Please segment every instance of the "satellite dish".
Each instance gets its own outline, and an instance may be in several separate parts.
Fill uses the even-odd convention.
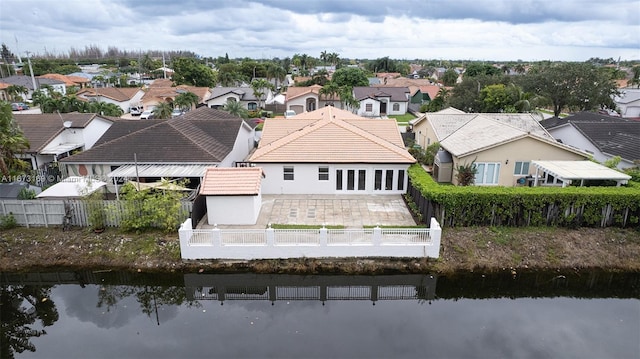
[[[65,121],[63,124],[64,127],[66,128],[70,128],[72,125],[72,121]]]

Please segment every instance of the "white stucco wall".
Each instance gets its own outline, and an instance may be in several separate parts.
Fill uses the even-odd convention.
[[[295,110],[297,114],[301,113],[298,110],[298,106],[302,106],[303,112],[307,112],[307,100],[310,99],[316,102],[316,109],[320,108],[317,94],[310,93],[290,100],[287,100],[286,105],[287,110]]]
[[[263,169],[265,176],[262,181],[262,194],[402,194],[406,192],[408,178],[407,171],[409,164],[281,164],[263,164],[257,163],[256,166]],[[383,170],[382,190],[374,190],[375,176],[375,170]],[[354,190],[347,190],[347,174],[349,170],[355,170],[355,181]],[[392,190],[385,190],[385,170],[393,170]],[[365,190],[358,190],[358,170],[365,170]],[[294,180],[284,180],[284,167],[294,167]],[[319,180],[319,167],[329,167],[329,180]],[[337,170],[342,170],[342,190],[336,190],[336,180]],[[404,170],[404,177],[401,189],[398,189],[398,182],[399,170]]]
[[[81,133],[83,140],[85,150],[92,148],[99,138],[111,127],[112,123],[111,121],[104,120],[100,118],[95,118],[83,129],[81,129]]]
[[[254,148],[255,142],[255,135],[254,130],[247,125],[243,124],[240,129],[237,136],[232,150],[223,161],[220,162],[219,167],[233,167],[235,162],[240,162],[246,160],[250,152]]]
[[[207,196],[206,199],[208,224],[212,225],[216,224],[221,225],[251,225],[256,224],[260,211],[262,201],[261,194],[253,196]]]
[[[368,98],[361,101],[360,102],[360,107],[356,113],[360,116],[369,117],[373,117],[380,116],[380,102],[377,100],[369,98]],[[372,104],[372,110],[370,111],[366,111],[367,104]]]
[[[238,102],[240,102],[245,109],[248,109],[248,102],[255,102],[258,106],[258,100],[247,101],[241,100],[239,95],[232,93],[228,93],[228,94],[215,98],[210,99],[206,101],[207,106],[211,108],[215,108],[224,106],[227,102],[229,98],[234,98]]]

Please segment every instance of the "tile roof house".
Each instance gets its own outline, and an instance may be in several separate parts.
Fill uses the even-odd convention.
[[[68,174],[81,176],[92,175],[108,182],[125,178],[191,178],[193,183],[198,183],[208,167],[233,167],[237,161],[243,161],[254,147],[254,131],[244,120],[231,116],[225,112],[205,107],[201,107],[191,111],[182,116],[168,120],[119,120],[104,134],[92,149],[66,158],[61,162],[65,164]]]
[[[578,148],[587,152],[597,161],[604,162],[615,156],[622,157],[617,167],[621,169],[637,166],[636,162],[640,160],[640,121],[638,121],[589,112],[580,112],[564,118],[552,118],[541,121],[541,123],[555,139],[565,144]]]
[[[241,103],[246,110],[257,110],[260,102],[265,100],[269,94],[265,94],[260,100],[256,97],[252,88],[250,87],[215,87],[211,89],[211,94],[204,102],[211,108],[221,108],[229,101],[236,101]]]
[[[90,79],[81,76],[65,75],[53,73],[42,75],[37,78],[44,78],[56,80],[63,82],[67,88],[67,89],[71,87],[76,87],[80,89],[87,87],[91,83]]]
[[[211,89],[207,87],[200,87],[183,85],[173,86],[165,86],[169,84],[165,79],[154,80],[151,86],[144,90],[144,94],[140,100],[145,109],[154,108],[158,103],[165,102],[173,102],[178,95],[182,93],[189,92],[194,93],[198,98],[198,104],[204,104],[207,99],[211,97]]]
[[[623,88],[619,90],[621,95],[615,97],[614,100],[617,106],[620,110],[620,115],[625,118],[640,119],[640,89],[636,88]]]
[[[40,168],[67,156],[76,151],[91,149],[102,135],[110,128],[114,119],[96,114],[78,113],[63,113],[61,114],[21,114],[13,117],[29,142],[30,147],[21,158],[28,160],[34,169]]]
[[[285,99],[286,110],[295,111],[297,115],[305,112],[312,111],[327,106],[340,106],[340,99],[336,94],[329,98],[319,93],[323,86],[317,85],[311,85],[313,86],[295,87],[289,87],[286,92]]]
[[[533,174],[532,160],[583,160],[588,158],[588,154],[577,149],[558,142],[540,125],[536,117],[530,114],[521,114],[457,113],[457,111],[448,110],[443,113],[427,113],[413,124],[413,130],[416,135],[416,141],[424,148],[438,141],[441,149],[436,156],[433,173],[437,181],[457,184],[454,169],[462,165],[475,163],[478,169],[475,185],[485,185],[515,186],[522,183],[522,178]]]
[[[81,90],[76,93],[76,97],[81,100],[94,102],[102,102],[114,104],[118,106],[126,113],[128,113],[130,107],[139,104],[144,94],[143,90],[139,88],[127,88],[105,87],[100,88],[86,88]]]
[[[30,76],[18,75],[15,75],[3,78],[0,78],[0,84],[14,85],[23,86],[27,89],[26,99],[32,99],[33,92],[38,89],[43,85],[47,85],[52,86],[53,90],[63,95],[66,95],[66,87],[64,82],[58,80],[45,78],[35,78],[36,86],[34,90],[34,80]]]
[[[356,110],[358,115],[366,117],[377,117],[385,115],[402,115],[407,113],[410,96],[410,90],[406,87],[368,86],[370,87],[354,87],[353,92],[354,98],[360,103],[360,107]]]
[[[262,182],[263,194],[393,194],[405,193],[407,186],[407,168],[416,161],[406,150],[395,120],[384,120],[363,118],[347,111],[328,106],[314,111],[301,114],[288,119],[267,119],[264,123],[263,134],[257,149],[252,153],[248,160],[252,165],[263,169],[265,176]]]

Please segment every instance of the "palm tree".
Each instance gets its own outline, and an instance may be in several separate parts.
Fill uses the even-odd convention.
[[[234,100],[228,100],[224,106],[223,105],[223,110],[228,112],[232,115],[243,118],[248,118],[248,110],[243,107],[242,103],[239,102]]]
[[[332,65],[337,67],[337,65],[339,62],[340,61],[338,52],[337,54],[334,52],[327,55],[327,59]]]
[[[276,90],[279,86],[278,85],[279,81],[282,82],[286,78],[287,72],[284,67],[280,66],[276,66],[273,70],[273,74],[274,78],[276,81]]]
[[[329,82],[323,86],[319,91],[320,98],[322,98],[326,101],[330,101],[335,100],[336,96],[338,95],[340,91],[340,87],[336,84],[332,82]]]
[[[322,60],[324,65],[326,65],[328,58],[328,54],[326,50],[324,51],[322,51],[320,55],[320,59]]]
[[[252,80],[251,87],[257,99],[258,99],[260,108],[262,108],[262,99],[266,93],[267,90],[273,90],[274,88],[272,84],[266,80],[264,79],[257,79],[253,81]]]
[[[22,132],[15,122],[12,115],[11,106],[7,103],[0,103],[0,142],[3,146],[0,146],[0,172],[4,177],[25,170],[29,167],[28,163],[15,157],[16,154],[20,153],[29,148],[28,140],[24,136]]]
[[[22,100],[22,96],[20,95],[26,94],[28,93],[28,89],[24,86],[20,85],[9,85],[6,89],[6,91],[9,97],[12,101],[15,101]]]
[[[346,85],[340,87],[338,94],[340,98],[341,108],[342,110],[346,106],[357,110],[360,106],[360,104],[354,96],[353,93],[352,87]]]
[[[171,118],[172,110],[173,112],[173,107],[171,103],[169,102],[159,102],[153,110],[154,118],[159,119],[167,119]]]
[[[187,111],[191,109],[198,104],[199,100],[198,96],[191,92],[187,92],[178,94],[174,101],[174,106],[182,110],[183,111]]]

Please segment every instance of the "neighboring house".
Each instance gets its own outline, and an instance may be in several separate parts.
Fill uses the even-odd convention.
[[[102,88],[88,88],[81,90],[76,93],[77,98],[85,101],[94,102],[103,102],[117,105],[122,109],[124,113],[128,113],[131,106],[138,104],[145,93],[139,88],[126,88],[104,87]]]
[[[81,89],[87,87],[91,83],[90,79],[80,76],[66,75],[51,73],[43,75],[37,77],[40,78],[44,78],[61,81],[65,84],[67,91],[71,88]]]
[[[211,89],[211,96],[204,101],[208,107],[217,109],[221,108],[229,101],[233,101],[240,102],[244,108],[250,111],[253,111],[258,109],[260,105],[260,101],[255,95],[253,89],[250,87],[216,87]],[[269,96],[270,90],[269,93],[265,93],[261,99],[263,103],[267,98]],[[272,92],[270,97],[273,97]]]
[[[299,87],[289,87],[285,96],[285,100],[286,110],[295,111],[297,115],[306,112],[313,111],[326,106],[340,106],[340,100],[337,94],[327,99],[324,95],[320,95],[320,91],[323,87],[319,85],[311,85],[313,86]]]
[[[0,78],[0,84],[14,85],[23,86],[27,89],[26,99],[32,99],[33,91],[40,89],[42,85],[46,85],[50,86],[54,89],[52,90],[66,96],[66,87],[64,82],[57,80],[45,78],[33,78],[33,80],[30,76],[18,75],[6,77],[4,78]],[[34,90],[34,79],[36,88]]]
[[[619,110],[620,115],[625,118],[640,119],[640,89],[634,88],[624,88],[619,90],[621,95],[615,97],[614,100]]]
[[[454,109],[448,109],[438,113],[427,113],[413,124],[417,142],[423,147],[439,141],[441,149],[436,156],[433,171],[433,175],[438,182],[449,182],[457,184],[455,168],[475,163],[477,170],[475,185],[489,185],[512,186],[523,184],[523,179],[536,173],[530,162],[537,160],[571,161],[588,159],[588,154],[579,150],[555,141],[551,136],[539,123],[534,115],[526,114],[466,114]]]
[[[0,81],[0,100],[3,101],[9,101],[9,96],[6,90],[10,85],[5,83],[1,83]]]
[[[154,107],[159,103],[164,102],[168,102],[172,103],[179,94],[190,92],[198,96],[198,102],[196,105],[204,104],[206,99],[210,98],[211,94],[211,89],[207,87],[200,87],[183,85],[175,86],[170,86],[170,80],[164,79],[158,79],[153,82],[145,91],[141,99],[142,104],[146,110]]]
[[[265,177],[262,181],[262,194],[400,194],[406,192],[408,181],[407,168],[416,161],[405,148],[396,121],[363,118],[352,113],[332,106],[327,106],[314,111],[301,114],[289,119],[267,119],[264,123],[263,134],[258,147],[248,160],[253,166],[262,168]]]
[[[582,112],[563,118],[549,118],[540,122],[556,140],[587,152],[596,160],[602,163],[617,155],[622,158],[617,168],[623,169],[637,166],[636,161],[640,161],[640,122],[591,112]]]
[[[357,115],[365,117],[377,117],[387,115],[402,115],[407,113],[410,95],[410,90],[406,87],[385,87],[379,86],[377,87],[354,87],[353,92],[354,98],[359,102],[360,106],[357,110]]]
[[[111,118],[89,113],[58,113],[54,114],[23,114],[13,117],[29,142],[30,148],[20,157],[31,163],[32,169],[38,169],[66,157],[75,152],[91,149],[101,136],[114,124]]]
[[[205,107],[201,107],[191,111],[182,116],[167,120],[149,120],[145,121],[119,120],[104,134],[92,149],[69,157],[61,161],[66,167],[68,175],[94,176],[111,183],[109,190],[114,193],[113,183],[138,177],[143,181],[155,181],[161,178],[190,178],[192,185],[197,185],[208,167],[233,167],[236,162],[245,160],[249,153],[254,147],[254,130],[243,119],[231,117],[228,113]]]

